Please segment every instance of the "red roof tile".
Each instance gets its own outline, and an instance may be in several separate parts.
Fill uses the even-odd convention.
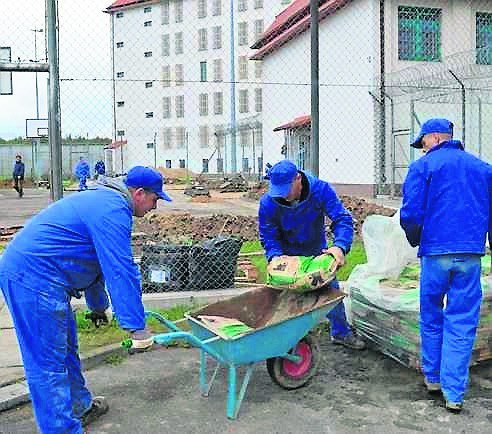
[[[305,127],[311,124],[311,116],[309,115],[302,115],[287,123],[273,129],[275,130],[272,131],[278,131],[298,128]]]
[[[148,2],[153,0],[117,0],[111,4],[106,10],[109,11],[122,8],[127,6],[134,5],[139,3],[143,3]]]

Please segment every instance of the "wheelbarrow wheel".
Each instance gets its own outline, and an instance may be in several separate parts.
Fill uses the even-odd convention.
[[[267,369],[270,376],[274,382],[283,388],[289,390],[297,389],[307,384],[316,373],[320,363],[321,357],[318,340],[313,335],[308,334],[289,352],[301,357],[301,360],[297,363],[281,357],[276,357],[267,359]]]

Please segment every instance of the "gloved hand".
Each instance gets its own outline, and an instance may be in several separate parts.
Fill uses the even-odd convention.
[[[130,337],[132,343],[131,350],[135,352],[143,352],[151,348],[154,342],[152,334],[149,329],[146,328],[142,330],[138,330],[131,332]]]
[[[110,308],[107,308],[104,312],[94,311],[89,312],[85,316],[85,318],[91,320],[96,328],[98,328],[103,325],[110,325],[113,317],[112,312]]]

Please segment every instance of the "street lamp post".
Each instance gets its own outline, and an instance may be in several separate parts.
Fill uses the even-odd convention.
[[[35,80],[36,100],[36,119],[39,119],[39,110],[38,89],[38,76],[36,71],[35,74]],[[44,29],[39,29],[35,28],[30,30],[34,32],[34,43],[35,57],[34,62],[37,62],[37,33],[42,33]]]

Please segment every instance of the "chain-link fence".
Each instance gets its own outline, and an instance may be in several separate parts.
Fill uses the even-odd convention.
[[[301,169],[311,169],[313,159],[311,139],[311,75],[310,0],[148,0],[86,1],[65,0],[58,3],[61,124],[64,168],[74,164],[67,149],[73,136],[104,146],[104,152],[80,154],[91,161],[104,158],[107,174],[119,174],[138,164],[157,166],[174,185],[187,186],[190,199],[214,210],[214,202],[222,202],[222,211],[236,213],[236,197],[219,195],[221,185],[229,194],[262,179],[265,165],[286,157],[296,162]],[[420,156],[410,150],[409,144],[425,118],[439,116],[453,120],[456,138],[463,139],[468,150],[489,161],[492,157],[490,93],[492,76],[492,2],[465,0],[413,2],[362,0],[319,0],[319,175],[333,184],[339,193],[366,196],[381,194],[398,195],[410,161]],[[47,119],[47,72],[13,73],[13,95],[0,95],[0,138],[9,140],[7,152],[0,153],[2,174],[11,162],[13,152],[22,152],[36,175],[40,164],[29,157],[46,130],[26,131],[26,119]],[[0,31],[1,60],[38,63],[46,60],[45,0],[20,1],[0,5],[4,24]],[[188,271],[192,248],[204,240],[191,233],[188,240],[180,245],[164,239],[160,253],[155,248],[140,252],[145,272],[156,257],[188,258]],[[222,223],[209,224],[207,237],[223,235]],[[30,139],[26,146],[11,142],[18,136]],[[147,273],[151,282],[165,277],[151,271]],[[2,89],[8,87],[6,72],[2,72]],[[183,196],[182,188],[170,194]]]

